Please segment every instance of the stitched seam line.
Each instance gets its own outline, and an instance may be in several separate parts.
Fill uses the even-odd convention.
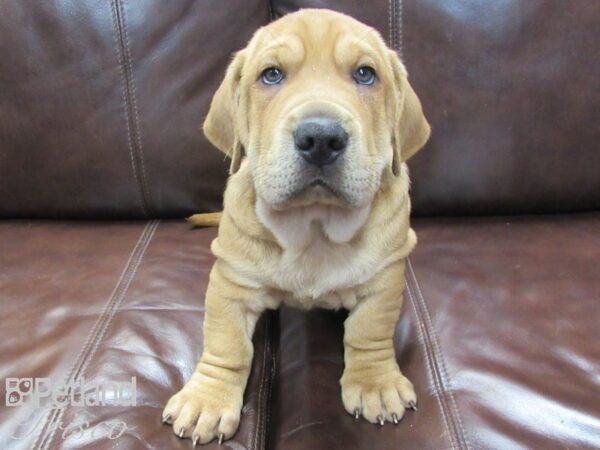
[[[80,351],[75,363],[71,368],[66,379],[69,383],[76,383],[83,376],[99,345],[108,330],[114,316],[137,273],[138,268],[159,224],[159,221],[151,221],[145,227],[129,258],[121,275],[111,294],[107,303],[99,318],[94,325],[84,345]],[[45,437],[40,444],[39,449],[47,449],[53,440],[57,428],[56,424],[60,422],[66,411],[66,407],[53,410],[51,419],[45,428],[50,427],[51,431],[46,433]],[[71,391],[69,390],[66,395],[70,397]]]
[[[389,45],[394,49],[394,45],[392,37],[392,17],[393,13],[392,8],[392,0],[388,0],[388,39]]]
[[[145,167],[141,137],[132,62],[123,5],[121,0],[112,0],[111,5],[111,13],[115,31],[114,36],[119,63],[119,68],[121,76],[122,97],[130,158],[135,181],[138,187],[143,214],[149,218],[149,198],[145,172]]]
[[[264,392],[264,397],[259,398],[259,402],[257,408],[257,414],[259,417],[259,422],[260,426],[256,428],[259,432],[257,442],[257,448],[261,449],[265,448],[264,441],[265,443],[266,413],[265,407],[268,395],[267,389],[268,391],[268,359],[270,351],[269,346],[270,346],[269,333],[270,329],[269,325],[270,315],[265,322],[266,333],[265,340],[265,350],[263,354],[264,358],[263,367],[263,371],[261,374],[261,385],[264,386],[264,391],[261,386],[261,393]]]
[[[98,322],[100,325],[97,332],[92,342],[92,346],[83,353],[83,360],[72,378],[71,382],[76,383],[84,374],[100,343],[103,339],[111,323],[114,316],[137,273],[138,268],[159,224],[159,221],[152,221],[145,229],[145,235],[137,252],[135,252],[130,260],[131,264],[126,267],[118,283],[113,292],[114,294],[105,309],[102,317]],[[51,443],[57,428],[55,425],[46,440],[46,445],[42,445],[40,449],[47,449]],[[60,423],[65,413],[67,408],[57,409],[56,423]]]
[[[265,328],[265,340],[263,350],[263,357],[259,382],[259,389],[257,401],[257,420],[250,448],[253,449],[258,449],[257,444],[262,435],[263,419],[262,407],[263,403],[263,393],[266,383],[266,365],[269,341],[269,331],[268,322],[270,318],[267,311],[267,316],[265,319],[263,327]]]
[[[397,53],[400,58],[404,63],[403,46],[403,5],[403,0],[389,0],[388,5],[388,15],[389,39],[390,45]]]
[[[397,33],[396,34],[397,26],[397,4],[396,0],[392,0],[392,44],[394,49],[398,50]]]
[[[124,45],[126,59],[129,70],[129,74],[130,94],[132,110],[134,114],[134,129],[137,145],[139,157],[141,164],[141,171],[142,191],[145,201],[147,209],[149,209],[149,191],[146,179],[146,175],[144,153],[141,136],[139,115],[137,101],[135,78],[130,47],[130,42],[125,15],[123,0],[117,0],[120,10],[120,14],[122,25],[123,35],[125,39],[125,47]]]
[[[413,267],[409,258],[408,260],[409,277],[416,288],[416,293],[415,297],[416,301],[420,306],[424,320],[424,328],[428,337],[429,343],[433,350],[433,356],[434,368],[438,375],[442,394],[448,409],[450,421],[457,442],[460,449],[471,449],[466,436],[461,416],[454,397],[452,387],[450,383],[444,358],[439,343],[439,339],[435,330],[428,308],[421,290]]]
[[[429,344],[426,338],[423,321],[420,313],[416,305],[409,280],[407,278],[406,289],[410,303],[413,309],[418,327],[417,329],[419,341],[420,341],[424,350],[428,376],[430,380],[434,396],[438,404],[441,413],[445,428],[450,440],[451,448],[453,449],[457,448],[453,434],[450,431],[447,414],[440,398],[441,394],[441,389],[439,385],[439,381],[435,375],[433,368],[434,360]]]
[[[84,345],[80,350],[73,364],[67,372],[67,375],[64,379],[63,384],[67,384],[72,378],[76,368],[79,364],[86,349],[91,344],[100,322],[104,320],[103,317],[111,302],[115,294],[118,287],[121,283],[126,272],[124,269],[116,284],[103,311],[94,325],[86,339]],[[127,262],[125,268],[129,267],[138,248],[143,243],[149,226],[147,223],[139,238],[130,254]],[[47,426],[53,423],[59,410],[55,409],[50,411],[50,419],[46,425],[41,428],[33,443],[32,448],[34,448],[40,438],[44,433]]]
[[[260,425],[260,406],[263,386],[262,379],[265,368],[266,352],[266,343],[263,349],[263,357],[259,381],[259,385],[257,401],[257,417],[254,432],[252,435],[252,439],[250,445],[250,449],[256,449],[256,442],[258,438],[259,431]]]
[[[264,400],[259,405],[258,409],[261,419],[261,425],[258,446],[260,449],[264,449],[266,440],[267,417],[269,409],[268,400],[269,402],[270,380],[270,368],[268,367],[271,351],[270,329],[271,317],[269,314],[266,323],[266,329],[267,333],[265,343],[266,348],[263,378],[265,388],[264,391]]]
[[[403,33],[402,29],[403,11],[403,4],[402,0],[388,0],[388,39],[390,47],[397,53],[400,59],[404,62],[403,47]]]
[[[277,372],[277,366],[276,355],[278,350],[277,342],[275,339],[275,333],[279,328],[279,323],[275,312],[273,312],[270,322],[269,345],[271,366],[269,372],[269,380],[266,403],[267,410],[267,414],[265,422],[264,443],[263,448],[267,448],[267,429],[271,422],[271,410],[272,390]]]
[[[403,0],[399,0],[397,14],[397,28],[396,32],[397,34],[398,46],[397,50],[403,63],[406,64],[406,61],[404,60],[403,41]]]

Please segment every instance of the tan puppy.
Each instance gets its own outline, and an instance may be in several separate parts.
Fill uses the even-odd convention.
[[[423,146],[431,133],[419,101],[407,80],[405,68],[376,31],[347,16],[326,10],[304,10],[284,17],[258,30],[247,46],[235,56],[212,102],[203,130],[213,144],[233,159],[218,236],[211,245],[217,260],[212,269],[207,293],[204,329],[204,353],[191,379],[168,403],[162,416],[180,437],[191,437],[195,443],[232,437],[238,426],[245,387],[253,356],[252,335],[258,316],[267,308],[276,308],[283,302],[300,307],[346,308],[351,311],[345,323],[345,370],[341,380],[342,398],[346,411],[374,423],[397,422],[417,400],[411,382],[398,370],[392,336],[401,310],[405,260],[417,241],[409,225],[408,173],[404,162]]]

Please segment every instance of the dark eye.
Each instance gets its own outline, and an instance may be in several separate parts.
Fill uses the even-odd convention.
[[[276,67],[271,67],[264,70],[261,74],[261,79],[264,84],[271,85],[279,84],[284,78],[284,74],[282,70]]]
[[[376,73],[374,69],[368,66],[361,66],[353,72],[353,77],[355,81],[359,84],[366,85],[373,85],[377,78]]]

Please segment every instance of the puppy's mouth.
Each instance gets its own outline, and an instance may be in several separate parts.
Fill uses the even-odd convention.
[[[321,178],[317,178],[312,181],[305,186],[301,191],[305,191],[311,189],[318,190],[320,189],[325,191],[332,195],[337,197],[341,197],[337,190],[330,185],[327,181]]]
[[[311,179],[293,192],[288,198],[284,205],[280,205],[281,209],[303,206],[308,206],[313,204],[332,205],[346,207],[350,206],[344,195],[330,182],[325,177],[318,176]]]

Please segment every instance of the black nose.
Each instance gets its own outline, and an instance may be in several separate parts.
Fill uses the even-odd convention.
[[[297,127],[294,133],[295,146],[305,160],[309,163],[320,167],[334,162],[345,149],[348,141],[348,134],[338,122],[333,119],[322,117],[303,120]]]

